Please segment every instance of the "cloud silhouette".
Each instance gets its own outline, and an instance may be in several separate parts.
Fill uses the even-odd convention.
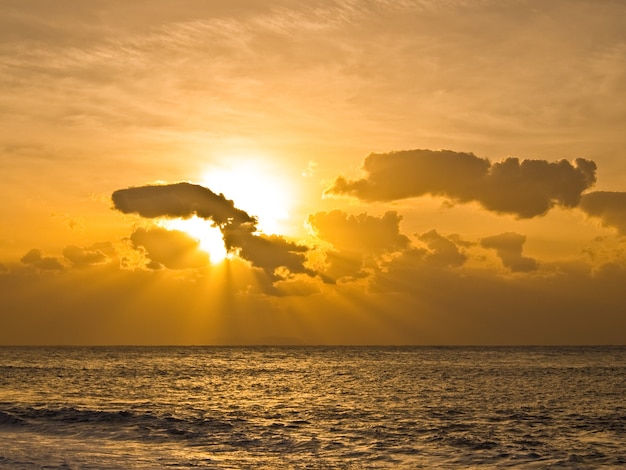
[[[501,234],[481,239],[480,243],[482,247],[496,250],[497,255],[501,260],[504,266],[514,272],[529,272],[538,269],[538,264],[535,259],[522,256],[522,251],[526,238],[524,235],[511,232],[507,232]]]
[[[130,238],[135,248],[142,247],[145,251],[147,256],[152,262],[149,267],[157,269],[161,267],[165,267],[169,269],[182,269],[203,267],[209,264],[209,256],[206,252],[199,250],[199,242],[183,232],[161,228],[139,228],[131,234]]]
[[[311,276],[318,274],[305,266],[307,247],[289,241],[278,235],[265,235],[257,232],[257,218],[234,206],[234,202],[225,198],[223,194],[217,194],[202,186],[189,183],[177,183],[166,185],[151,185],[118,190],[113,193],[112,197],[115,208],[125,213],[136,213],[146,218],[167,217],[172,218],[197,216],[215,223],[221,231],[225,246],[229,252],[236,253],[255,267],[262,269],[272,282],[290,277],[290,275],[301,273]],[[139,229],[131,237],[135,245],[144,247],[152,260],[165,267],[188,266],[190,260],[180,261],[181,256],[192,248],[188,241],[184,240],[180,234],[171,236],[165,234],[166,229],[152,230]],[[195,266],[200,260],[194,258],[190,263]],[[173,244],[167,249],[169,243]]]
[[[21,262],[27,265],[33,266],[40,269],[45,270],[62,270],[63,266],[57,258],[51,257],[42,257],[42,251],[38,249],[32,249],[21,258]]]
[[[124,213],[135,213],[147,218],[165,217],[174,218],[186,218],[196,215],[201,218],[210,220],[221,227],[227,224],[240,225],[246,223],[256,225],[256,218],[235,207],[233,201],[226,199],[223,194],[217,194],[202,186],[189,183],[183,182],[169,185],[150,185],[117,190],[111,195],[115,208]]]
[[[467,260],[467,256],[461,252],[456,244],[452,240],[441,235],[435,230],[430,231],[417,236],[417,238],[428,246],[429,252],[425,254],[424,261],[434,266],[445,267],[454,267],[461,266]]]
[[[617,228],[622,235],[626,235],[626,192],[617,192],[597,191],[584,194],[580,204],[580,208],[589,215],[600,218],[605,226],[611,226]]]
[[[315,272],[305,267],[307,247],[287,240],[277,235],[254,234],[247,226],[238,226],[232,225],[225,226],[223,230],[225,245],[229,251],[235,250],[239,256],[248,261],[254,266],[262,269],[273,282],[287,277],[283,271],[279,272],[279,268],[283,268],[292,273],[302,273],[315,276]]]
[[[366,157],[362,167],[366,174],[364,178],[352,180],[339,176],[324,194],[353,196],[366,201],[390,201],[426,195],[441,196],[460,203],[475,201],[492,212],[512,214],[520,218],[530,218],[545,214],[554,206],[574,207],[579,204],[582,193],[596,182],[596,166],[593,161],[577,158],[573,164],[566,160],[551,162],[543,160],[521,160],[511,157],[495,163],[470,153],[456,152],[449,150],[438,151],[420,149],[377,154],[373,153]]]

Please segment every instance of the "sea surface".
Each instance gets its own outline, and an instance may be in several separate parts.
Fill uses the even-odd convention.
[[[0,469],[336,469],[499,468],[626,468],[626,347],[89,347],[0,347]]]

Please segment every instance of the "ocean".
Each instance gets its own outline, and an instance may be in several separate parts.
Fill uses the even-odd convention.
[[[477,468],[626,468],[626,347],[0,347],[0,469],[362,469]]]

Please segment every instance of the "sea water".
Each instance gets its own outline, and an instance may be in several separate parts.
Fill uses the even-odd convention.
[[[0,347],[0,469],[157,469],[198,468],[223,469],[498,468],[617,468],[626,466],[626,347],[105,347]]]

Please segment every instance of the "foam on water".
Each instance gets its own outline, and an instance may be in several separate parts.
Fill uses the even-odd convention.
[[[520,468],[626,466],[626,348],[356,348],[270,347],[264,348],[0,348],[0,467],[10,469],[55,468],[357,468],[516,467]]]

